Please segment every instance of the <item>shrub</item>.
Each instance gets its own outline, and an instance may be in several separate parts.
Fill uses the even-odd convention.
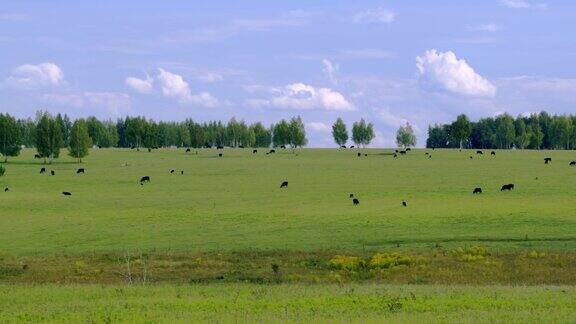
[[[330,267],[335,269],[352,271],[356,271],[364,267],[365,267],[365,262],[359,257],[351,256],[335,255],[329,262]]]
[[[397,253],[390,253],[392,254],[384,253],[376,253],[370,260],[368,265],[372,268],[382,268],[387,269],[396,266],[401,265],[405,265],[407,266],[413,263],[413,259],[409,256],[403,256]]]
[[[527,255],[528,258],[535,259],[544,258],[546,255],[547,254],[543,252],[539,252],[534,250],[530,252]]]
[[[474,246],[465,248],[460,247],[453,251],[453,253],[460,261],[471,262],[481,260],[490,255],[485,247],[481,246]]]

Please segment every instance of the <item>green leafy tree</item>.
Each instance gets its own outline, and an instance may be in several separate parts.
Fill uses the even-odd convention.
[[[471,124],[467,116],[463,114],[457,116],[457,120],[453,122],[451,126],[451,135],[459,144],[459,148],[463,148],[464,143],[468,141],[472,129]]]
[[[290,131],[289,140],[289,144],[294,148],[301,147],[306,145],[308,141],[306,137],[306,133],[304,124],[300,116],[291,118],[289,126],[289,133]]]
[[[271,145],[272,135],[270,130],[265,128],[262,123],[258,122],[259,123],[252,124],[250,127],[253,132],[255,137],[254,146],[255,147],[268,147]]]
[[[63,142],[60,126],[52,116],[46,112],[40,112],[38,118],[38,123],[37,121],[35,142],[38,153],[44,160],[45,164],[47,158],[51,164],[54,159],[59,157],[60,152]]]
[[[496,125],[496,139],[498,144],[498,148],[503,149],[509,149],[514,142],[516,135],[516,131],[514,125],[514,120],[510,115],[506,114],[502,114],[497,117],[495,121]]]
[[[332,126],[332,134],[335,142],[340,146],[345,145],[348,140],[349,137],[347,129],[345,124],[341,118],[338,118],[334,124]]]
[[[89,135],[87,126],[86,121],[82,119],[79,119],[74,122],[70,133],[69,148],[69,155],[77,159],[80,164],[83,158],[87,156],[89,152],[89,149],[92,145],[92,141]]]
[[[21,147],[20,144],[20,128],[18,122],[11,116],[7,114],[0,114],[0,153],[4,158],[4,162],[7,162],[9,156],[13,157],[19,155]]]
[[[273,127],[273,144],[275,147],[290,144],[290,126],[288,122],[283,119],[275,125]]]
[[[405,123],[407,124],[398,128],[396,135],[396,141],[398,146],[406,148],[407,147],[416,145],[416,137],[414,133],[414,131],[412,127],[409,123]]]
[[[368,123],[363,119],[359,120],[361,121],[353,123],[352,132],[352,139],[354,143],[358,146],[362,145],[363,146],[369,145],[372,140],[375,136],[372,123]]]

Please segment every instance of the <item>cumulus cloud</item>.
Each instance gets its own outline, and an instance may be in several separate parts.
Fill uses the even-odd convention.
[[[318,88],[302,83],[293,83],[281,88],[277,88],[273,90],[274,94],[272,98],[268,100],[267,105],[289,109],[321,109],[339,111],[346,111],[355,110],[354,105],[347,100],[341,93],[328,88]]]
[[[323,71],[326,75],[332,84],[337,84],[337,78],[336,74],[337,74],[339,69],[339,65],[335,63],[334,63],[327,59],[323,59],[322,63],[323,65]]]
[[[125,80],[125,84],[133,90],[140,93],[149,93],[153,92],[153,82],[154,80],[149,76],[147,76],[146,79],[142,79],[134,77],[127,77]]]
[[[353,21],[357,23],[374,23],[387,24],[392,23],[395,19],[396,15],[394,12],[384,8],[378,8],[376,9],[368,10],[356,13],[352,18]]]
[[[61,69],[55,63],[48,62],[35,65],[33,64],[25,64],[17,67],[5,81],[8,85],[19,88],[33,88],[47,86],[60,86],[64,81],[64,75]]]
[[[500,30],[501,28],[500,26],[494,23],[489,23],[485,24],[482,24],[474,26],[469,27],[469,29],[473,31],[490,32],[496,32]]]
[[[516,9],[544,9],[548,8],[546,3],[541,3],[533,2],[525,0],[501,0],[501,4],[506,7]]]
[[[189,85],[182,76],[159,68],[159,73],[157,78],[160,85],[162,94],[166,97],[174,98],[184,104],[190,103],[210,107],[218,106],[218,100],[208,92],[202,92],[198,94],[192,94]]]
[[[496,87],[489,81],[475,72],[473,68],[463,59],[458,59],[454,53],[450,51],[446,52],[439,52],[434,49],[425,52],[422,56],[417,56],[416,61],[417,73],[420,84],[426,88],[433,90],[442,90],[466,96],[485,97],[494,97],[496,92]]]
[[[308,129],[318,132],[329,132],[332,130],[331,127],[326,124],[322,122],[309,122],[305,124]]]

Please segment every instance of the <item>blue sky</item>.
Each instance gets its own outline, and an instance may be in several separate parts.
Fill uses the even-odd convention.
[[[49,1],[3,0],[0,4],[0,110],[21,117],[33,116],[38,109],[66,113],[73,117],[90,116],[113,119],[127,115],[141,115],[158,120],[182,120],[189,117],[199,121],[236,118],[268,123],[300,114],[305,121],[311,146],[333,146],[329,127],[338,116],[350,124],[362,117],[374,123],[377,135],[373,147],[393,147],[395,130],[408,121],[417,129],[419,146],[424,145],[428,124],[451,121],[458,113],[465,113],[474,119],[506,112],[515,115],[546,110],[555,113],[576,113],[576,43],[572,34],[576,27],[576,2],[544,0],[427,1],[139,1]]]

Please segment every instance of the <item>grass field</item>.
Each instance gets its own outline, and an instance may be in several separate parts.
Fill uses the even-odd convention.
[[[357,251],[396,248],[398,241],[406,249],[426,249],[438,243],[456,246],[480,242],[500,251],[530,248],[560,250],[573,249],[576,245],[576,169],[568,166],[576,153],[568,151],[498,151],[495,157],[489,155],[477,156],[470,151],[446,150],[430,151],[433,157],[428,160],[421,149],[396,159],[382,154],[390,150],[362,150],[370,155],[358,158],[353,150],[311,149],[279,152],[275,155],[253,154],[247,149],[225,149],[223,158],[217,158],[215,150],[199,150],[197,154],[169,149],[148,152],[120,149],[93,150],[83,164],[77,165],[67,156],[46,167],[56,172],[55,176],[38,174],[42,164],[32,159],[33,150],[26,150],[6,164],[7,174],[0,181],[0,186],[8,186],[10,191],[1,193],[0,244],[3,253],[14,255],[36,255],[98,252],[145,251],[191,251],[296,250],[313,251],[322,250]],[[513,182],[517,188],[511,192],[499,192],[500,185]],[[352,206],[348,193],[354,193],[360,200],[360,206]],[[138,180],[145,175],[151,176],[152,182],[141,187]],[[471,195],[472,188],[480,186],[485,192],[481,195]],[[86,175],[75,175],[78,166],[86,168]],[[553,158],[552,165],[544,165],[543,160],[547,155]],[[279,190],[282,180],[290,181],[287,189]],[[72,191],[72,197],[61,196],[62,191]],[[409,203],[407,208],[400,206],[403,199]]]
[[[414,286],[350,285],[274,285],[270,286],[241,284],[225,285],[165,286],[142,287],[110,286],[0,286],[0,321],[4,323],[15,322],[79,322],[99,323],[122,322],[253,322],[359,322],[388,322],[421,323],[425,322],[486,323],[566,323],[576,321],[576,291],[574,287],[502,287],[498,286],[478,287]]]
[[[9,192],[0,191],[0,322],[184,322],[197,321],[220,322],[382,322],[575,322],[576,246],[576,169],[568,165],[576,156],[570,151],[497,151],[496,156],[456,150],[415,150],[394,160],[386,149],[360,150],[368,156],[356,157],[357,151],[328,149],[281,150],[272,156],[245,149],[226,149],[220,159],[215,150],[205,149],[186,154],[184,150],[162,149],[149,152],[121,149],[93,150],[82,165],[64,156],[51,165],[42,165],[28,149],[5,165],[8,173],[0,180],[0,188],[9,187]],[[501,185],[514,182],[516,190],[500,193]],[[360,200],[358,207],[351,204],[350,192]],[[141,176],[151,176],[151,183],[139,184]],[[484,194],[472,195],[473,188],[482,187]],[[279,189],[281,181],[290,181],[287,189]],[[553,163],[544,165],[543,157],[552,157]],[[76,175],[78,167],[86,168],[86,174]],[[49,174],[39,174],[40,167],[47,167]],[[62,196],[61,191],[73,192],[71,197]]]

